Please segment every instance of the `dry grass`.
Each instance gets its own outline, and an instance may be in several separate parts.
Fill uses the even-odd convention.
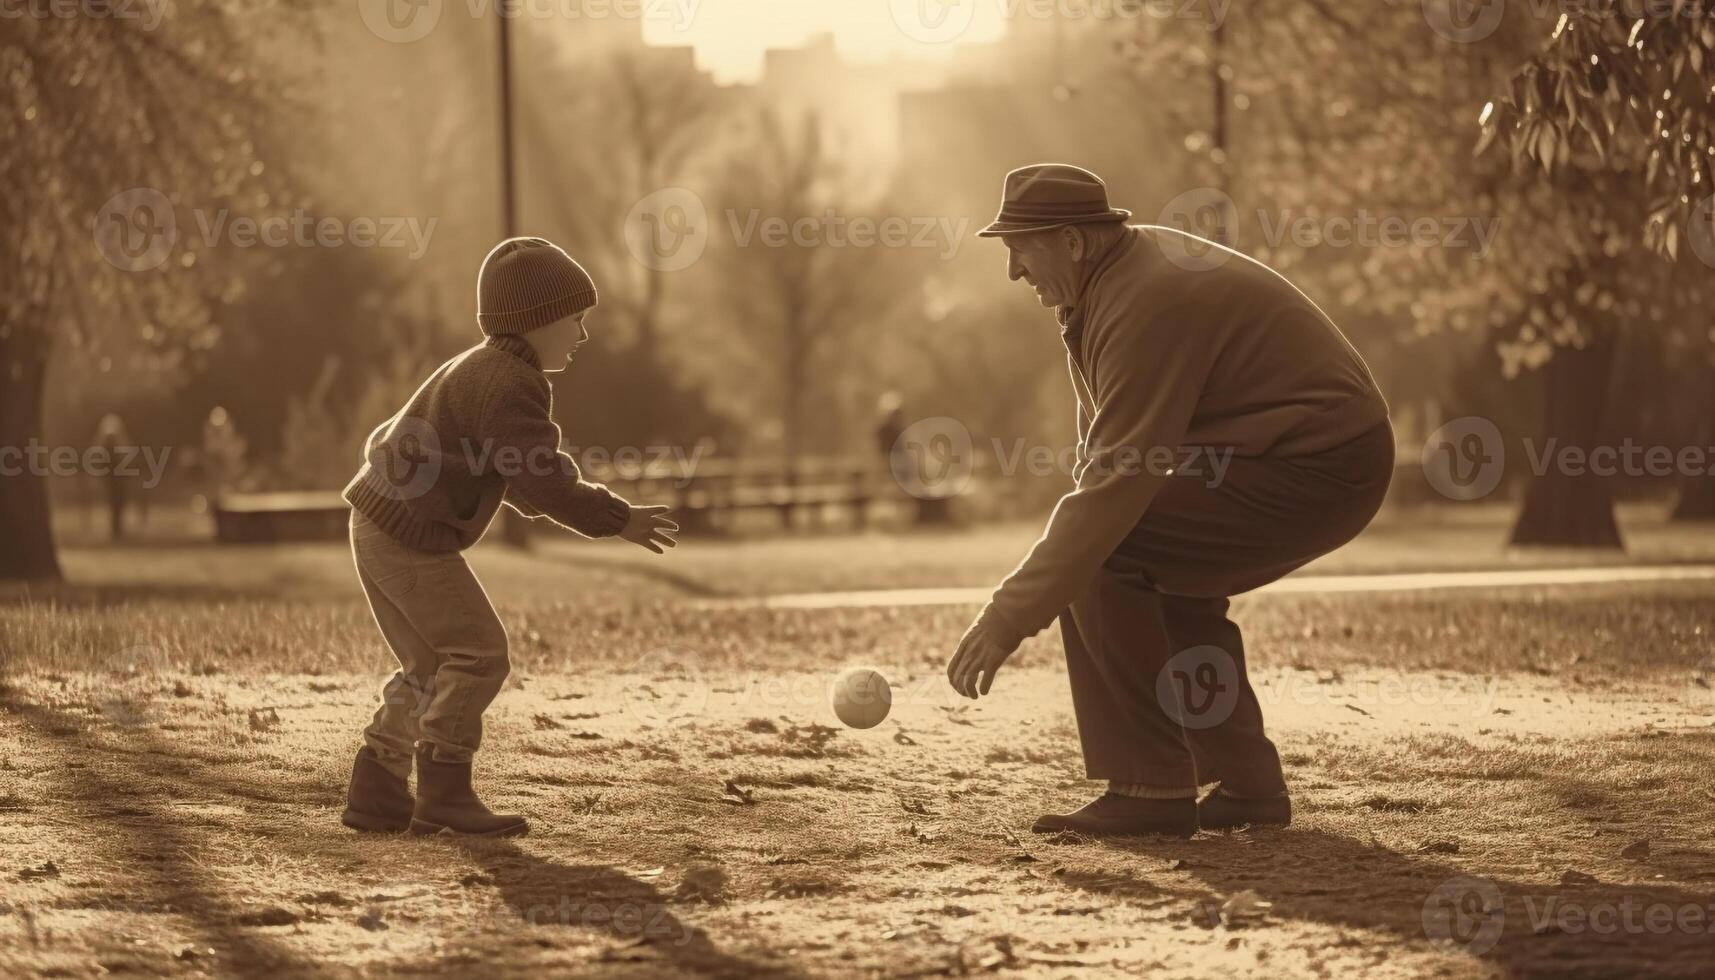
[[[686,602],[712,582],[749,592],[772,580],[752,563],[840,569],[856,548],[728,546],[724,576],[712,556],[653,566],[605,548],[522,557],[484,549],[474,559],[507,619],[518,667],[494,710],[479,779],[496,804],[528,811],[537,827],[521,842],[463,842],[355,836],[337,825],[347,764],[387,660],[338,548],[165,549],[70,554],[73,585],[0,597],[0,745],[0,975],[93,975],[100,972],[663,975],[1072,974],[1118,970],[1169,975],[1708,975],[1715,964],[1715,695],[1692,680],[1715,624],[1707,585],[1513,591],[1497,595],[1258,597],[1241,603],[1261,692],[1300,807],[1294,828],[1161,843],[1034,839],[1026,830],[1036,814],[1088,796],[1055,639],[1034,639],[984,703],[955,702],[938,671],[971,610],[920,608],[811,612],[699,609]],[[879,665],[895,682],[895,715],[870,733],[837,728],[825,703],[827,678],[852,662]],[[1468,915],[1457,936],[1498,921],[1501,933],[1488,951],[1437,942],[1441,897]],[[1635,909],[1636,928],[1595,928],[1579,916]],[[859,556],[837,587],[858,587],[882,559]]]

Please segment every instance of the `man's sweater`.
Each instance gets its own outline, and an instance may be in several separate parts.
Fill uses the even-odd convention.
[[[1190,450],[1230,450],[1238,456],[1302,457],[1342,445],[1387,420],[1388,410],[1363,359],[1319,307],[1272,269],[1239,253],[1165,227],[1133,226],[1087,269],[1075,301],[1059,310],[1078,407],[1079,445],[1074,489],[1059,501],[1040,540],[997,590],[979,618],[977,627],[1008,650],[1050,624],[1092,580],[1102,564],[1136,525],[1165,481],[1175,478],[1147,461],[1170,451],[1177,462]],[[1203,249],[1216,249],[1225,260],[1209,256],[1193,270],[1168,258],[1201,254]]]
[[[467,549],[481,538],[503,502],[529,517],[543,516],[590,537],[618,534],[629,518],[630,505],[604,487],[583,480],[572,457],[561,450],[561,430],[552,420],[552,390],[532,347],[520,336],[492,337],[446,362],[427,379],[398,414],[381,424],[367,440],[364,464],[343,493],[349,503],[403,545],[425,551],[445,552]]]

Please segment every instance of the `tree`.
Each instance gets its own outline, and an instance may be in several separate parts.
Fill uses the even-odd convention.
[[[542,178],[524,183],[526,191],[540,196],[552,221],[573,241],[581,262],[587,260],[601,295],[600,319],[629,327],[625,345],[604,345],[591,356],[604,364],[615,394],[647,389],[656,397],[627,400],[622,428],[649,444],[686,434],[685,408],[707,412],[700,396],[675,377],[662,346],[675,285],[683,285],[683,270],[638,260],[625,246],[644,230],[632,225],[642,217],[633,210],[644,199],[690,181],[694,170],[709,154],[708,136],[727,113],[725,95],[689,58],[689,49],[622,47],[583,60],[551,59],[540,53],[532,60],[548,66],[534,91],[564,90],[549,119],[541,103],[525,103],[530,125],[525,137],[543,142],[542,151],[524,154],[526,166],[541,169]],[[557,123],[562,113],[578,120],[575,127]],[[617,431],[610,423],[603,428],[611,435]]]
[[[1627,405],[1609,397],[1620,361],[1635,349],[1624,330],[1668,319],[1661,308],[1661,277],[1648,264],[1649,246],[1673,237],[1660,222],[1661,205],[1644,194],[1678,167],[1691,169],[1688,184],[1707,186],[1707,162],[1690,162],[1707,142],[1698,123],[1655,163],[1580,153],[1537,120],[1548,93],[1565,102],[1594,51],[1580,43],[1560,52],[1562,81],[1551,81],[1532,53],[1544,34],[1567,39],[1566,23],[1511,16],[1483,43],[1430,30],[1416,4],[1337,8],[1320,0],[1267,0],[1232,12],[1223,43],[1235,98],[1253,111],[1238,114],[1225,161],[1210,141],[1193,141],[1211,157],[1207,164],[1237,169],[1236,192],[1283,209],[1300,200],[1310,208],[1384,207],[1396,213],[1482,216],[1500,230],[1491,245],[1480,251],[1465,248],[1334,250],[1235,243],[1315,287],[1330,288],[1347,313],[1373,314],[1410,325],[1395,338],[1403,345],[1471,326],[1492,330],[1504,373],[1513,378],[1540,371],[1543,433],[1586,448],[1619,431]],[[1516,543],[1618,545],[1609,482],[1552,471],[1532,482],[1514,528]],[[1531,120],[1512,136],[1514,148],[1560,165],[1522,181],[1511,164],[1470,150],[1492,141],[1507,113],[1481,108],[1509,76]],[[1683,117],[1692,92],[1653,92],[1628,82],[1619,89],[1631,118],[1611,106],[1613,145],[1641,144],[1657,107],[1673,102],[1663,118]],[[1680,76],[1704,61],[1693,46],[1659,42],[1660,68],[1632,72],[1645,79],[1665,73],[1706,101],[1706,93]],[[1207,63],[1210,42],[1197,41],[1198,56],[1159,42],[1136,45],[1140,64]],[[1567,124],[1608,130],[1601,113],[1586,110]],[[1636,33],[1648,44],[1666,28],[1648,25]],[[1153,35],[1179,27],[1144,21]]]
[[[1667,16],[1645,7],[1646,16],[1627,16],[1635,4],[1604,0],[1566,8],[1546,42],[1517,69],[1503,93],[1483,111],[1481,148],[1503,145],[1519,168],[1532,167],[1539,181],[1554,182],[1569,170],[1600,173],[1609,179],[1579,187],[1623,204],[1622,218],[1644,245],[1666,259],[1664,268],[1678,274],[1644,276],[1660,286],[1653,312],[1666,302],[1670,330],[1693,327],[1715,297],[1708,266],[1715,266],[1715,166],[1715,26],[1715,10],[1703,0],[1675,0]],[[1555,509],[1588,509],[1570,501],[1580,489],[1552,476],[1538,483],[1515,532],[1515,540],[1580,543],[1581,536],[1549,528]],[[1704,473],[1682,474],[1681,501],[1674,516],[1688,520],[1715,516],[1715,483]],[[1715,390],[1715,338],[1705,335],[1679,347],[1703,391]],[[1705,424],[1691,433],[1698,446],[1707,445],[1710,429]],[[1543,501],[1545,516],[1531,512],[1532,500]],[[1698,267],[1683,251],[1695,254],[1705,267]],[[1597,261],[1610,265],[1614,257],[1603,253]]]
[[[828,401],[815,400],[835,372],[832,357],[862,328],[883,329],[889,311],[909,291],[900,287],[898,250],[885,241],[876,228],[860,232],[860,219],[879,225],[887,209],[884,203],[858,201],[846,185],[840,157],[826,149],[820,120],[812,113],[802,117],[794,131],[772,111],[764,109],[755,114],[744,152],[731,165],[720,193],[729,208],[711,221],[726,221],[735,238],[718,253],[721,288],[739,339],[766,369],[774,391],[785,460],[798,461],[819,425],[823,438],[833,437]]]
[[[266,170],[255,149],[260,124],[281,102],[246,62],[240,3],[188,0],[174,7],[167,30],[100,4],[79,16],[35,15],[9,17],[0,49],[0,75],[7,77],[11,103],[0,115],[0,174],[14,191],[0,196],[0,266],[8,271],[0,290],[0,447],[28,450],[42,437],[44,384],[50,358],[62,347],[99,348],[119,331],[136,332],[147,342],[161,348],[212,343],[221,329],[210,313],[212,301],[234,285],[218,262],[208,262],[174,212],[186,194],[205,195],[194,202],[207,207],[259,192]],[[0,579],[58,578],[46,478],[26,465],[19,475],[0,475]]]

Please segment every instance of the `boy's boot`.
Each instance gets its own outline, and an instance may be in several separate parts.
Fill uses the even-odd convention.
[[[445,832],[482,836],[517,836],[528,832],[528,823],[520,814],[494,814],[477,798],[472,786],[472,766],[470,762],[447,762],[434,759],[432,745],[426,743],[419,746],[416,759],[418,779],[418,796],[409,826],[412,834],[437,834]]]
[[[387,769],[367,744],[357,751],[348,792],[348,806],[342,817],[343,824],[356,830],[378,832],[402,832],[409,827],[414,811],[414,802],[408,788],[406,779]]]

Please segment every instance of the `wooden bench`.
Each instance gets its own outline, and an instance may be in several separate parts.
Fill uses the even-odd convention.
[[[245,544],[337,540],[346,537],[351,508],[337,491],[294,491],[296,492],[228,493],[219,496],[212,507],[217,542]]]
[[[774,511],[782,527],[791,529],[802,525],[801,515],[836,510],[848,513],[852,527],[865,527],[881,480],[891,481],[874,460],[850,457],[805,457],[790,466],[782,460],[704,459],[686,468],[664,463],[621,472],[608,468],[587,472],[588,477],[608,484],[631,500],[670,503],[682,528],[688,531],[731,530],[734,517],[745,512]]]
[[[895,484],[874,460],[849,457],[809,457],[790,467],[780,460],[706,459],[685,467],[665,463],[622,470],[586,467],[585,478],[612,485],[615,491],[634,501],[669,503],[685,531],[733,530],[733,517],[746,512],[773,511],[784,529],[804,526],[803,515],[836,510],[848,514],[852,527],[866,526],[872,501]],[[279,492],[225,493],[212,506],[218,542],[244,544],[336,540],[346,537],[350,508],[336,491]]]

